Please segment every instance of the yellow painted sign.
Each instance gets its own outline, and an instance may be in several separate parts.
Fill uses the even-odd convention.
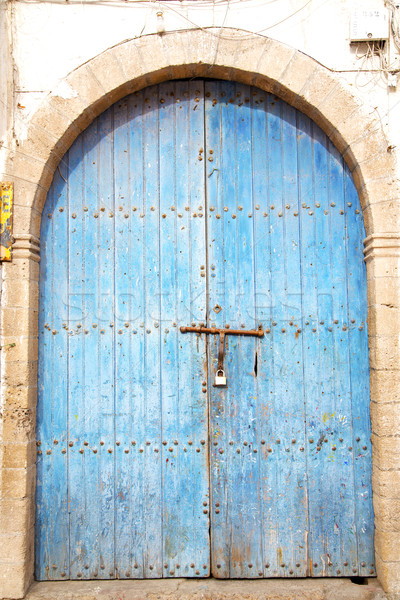
[[[10,183],[0,183],[0,261],[11,261],[12,232],[12,214],[13,192],[13,185]]]

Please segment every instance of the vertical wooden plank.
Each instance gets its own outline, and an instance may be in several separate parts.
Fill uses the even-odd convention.
[[[177,150],[176,171],[176,198],[178,213],[177,237],[176,246],[178,290],[177,315],[178,324],[193,321],[197,323],[205,322],[207,317],[207,279],[204,272],[207,268],[206,245],[206,207],[203,160],[205,145],[204,122],[204,83],[199,80],[188,83],[176,83],[176,98],[187,98],[185,105],[176,109],[176,146]],[[185,443],[181,468],[181,494],[185,499],[185,527],[188,534],[185,571],[180,573],[185,576],[210,576],[210,547],[209,530],[210,526],[209,459],[209,383],[207,379],[207,339],[191,335],[189,339],[179,338],[178,352],[179,362],[179,405],[180,427]],[[188,186],[183,186],[182,181],[185,176],[180,165],[187,169]],[[185,225],[179,225],[179,220],[185,218]],[[181,268],[185,254],[186,265]]]
[[[143,207],[141,215],[143,231],[144,281],[144,341],[143,348],[144,378],[142,382],[144,390],[144,428],[142,432],[144,438],[140,440],[139,457],[144,474],[144,482],[143,493],[145,498],[143,515],[145,530],[143,565],[143,575],[147,578],[162,577],[162,571],[162,490],[160,461],[154,459],[154,443],[160,445],[160,424],[162,420],[162,390],[160,352],[160,323],[161,319],[160,308],[161,297],[160,276],[159,201],[160,197],[159,180],[159,101],[158,86],[144,91],[143,118]]]
[[[268,213],[270,246],[271,282],[270,287],[272,299],[271,320],[268,324],[273,349],[271,386],[266,437],[268,460],[268,470],[269,492],[268,497],[270,526],[265,530],[264,553],[265,574],[275,574],[282,577],[305,574],[305,541],[304,531],[307,521],[305,506],[307,501],[304,485],[305,459],[301,450],[304,446],[304,408],[302,392],[301,311],[301,278],[299,264],[299,246],[297,163],[295,112],[273,96],[268,95],[266,99],[268,110],[268,128],[267,132],[269,199]],[[284,523],[278,515],[285,515]]]
[[[354,474],[355,510],[355,519],[357,539],[358,563],[353,569],[353,574],[368,576],[375,576],[374,537],[374,518],[372,500],[372,451],[370,438],[371,432],[370,412],[369,407],[370,401],[367,322],[367,290],[366,267],[363,260],[363,243],[365,232],[360,203],[351,174],[344,164],[344,181],[347,234],[346,245],[348,300],[349,346],[350,376],[353,438],[349,446],[352,450]]]
[[[99,294],[99,277],[101,256],[99,240],[100,233],[105,216],[105,210],[100,210],[98,191],[99,186],[98,173],[98,123],[96,120],[83,134],[82,162],[84,182],[80,210],[83,227],[82,233],[83,239],[82,261],[84,265],[84,273],[82,277],[84,285],[84,314],[82,320],[82,358],[84,377],[82,384],[84,396],[84,412],[79,416],[83,421],[83,434],[79,448],[85,483],[81,489],[84,504],[83,527],[84,544],[81,560],[80,578],[85,579],[97,578],[99,570],[99,539],[98,532],[101,519],[101,496],[96,491],[101,489],[98,448],[102,432],[101,425],[101,391],[99,379],[101,331],[102,327]]]
[[[223,207],[220,189],[224,186],[225,193],[234,198],[234,181],[225,176],[225,156],[222,152],[221,137],[220,133],[222,109],[227,91],[219,82],[205,82],[205,173],[207,204],[207,258],[210,271],[208,285],[208,321],[211,326],[223,327],[227,319],[226,286],[227,277],[224,250],[224,220],[220,218]],[[211,546],[211,569],[214,577],[230,577],[230,546],[231,524],[229,484],[231,480],[229,469],[230,462],[223,454],[226,444],[230,437],[229,417],[232,411],[228,403],[226,390],[219,388],[213,388],[218,350],[218,339],[213,337],[208,342],[208,358],[209,368],[208,377],[210,388],[210,476]],[[225,351],[225,366],[228,377],[230,355]]]
[[[241,495],[240,500],[233,498],[238,495],[234,485],[231,491],[232,513],[232,554],[231,577],[258,577],[262,575],[260,496],[258,463],[257,384],[255,374],[256,352],[260,343],[257,338],[237,336],[227,339],[233,355],[233,367],[229,390],[229,401],[236,406],[239,434],[236,439],[242,445],[241,462],[236,465],[241,481]],[[232,152],[229,130],[223,128],[224,154],[233,154],[235,164],[232,170],[236,172],[236,193],[237,219],[227,219],[225,245],[232,257],[230,270],[234,272],[235,281],[232,291],[228,295],[229,310],[226,321],[233,327],[255,329],[259,326],[256,321],[253,223],[255,210],[253,200],[252,127],[251,102],[251,90],[248,86],[234,85],[234,102],[228,104],[228,110],[234,114],[236,136],[235,153]],[[232,204],[232,199],[223,195],[224,210]],[[233,232],[229,226],[233,223]],[[242,544],[246,538],[246,546]]]
[[[66,442],[67,428],[67,370],[68,358],[66,329],[68,304],[68,265],[66,253],[67,241],[67,186],[63,178],[67,175],[67,167],[65,163],[60,165],[60,171],[55,176],[43,216],[42,231],[46,256],[40,267],[40,289],[39,334],[41,339],[39,354],[39,365],[37,433],[38,444],[37,497],[36,565],[38,579],[58,579],[67,578],[69,567],[68,563],[69,543],[68,536],[69,518],[68,514]]]
[[[113,578],[115,574],[114,568],[115,500],[115,465],[114,461],[115,443],[114,417],[115,411],[115,313],[114,296],[115,292],[114,273],[115,222],[113,146],[113,119],[112,110],[110,109],[99,118],[97,126],[97,173],[100,228],[98,235],[98,244],[101,249],[98,258],[98,292],[100,310],[99,385],[100,392],[97,401],[99,438],[95,447],[97,451],[95,455],[99,465],[99,480],[97,492],[100,506],[98,532],[98,564],[97,577],[103,579]]]
[[[286,279],[283,210],[284,212],[283,183],[283,148],[281,110],[281,105],[275,96],[269,96],[267,104],[268,108],[268,178],[270,189],[270,229],[269,234],[271,247],[271,291],[273,300],[272,321],[270,325],[273,350],[273,387],[274,407],[271,422],[272,427],[268,441],[271,452],[270,468],[274,475],[273,492],[277,521],[274,527],[276,531],[276,543],[274,548],[266,549],[265,563],[270,564],[269,573],[273,570],[277,576],[285,576],[287,572],[288,555],[290,551],[287,547],[280,515],[287,513],[285,503],[287,468],[285,452],[287,445],[286,432],[283,425],[287,419],[287,390],[286,381],[285,330],[286,308]]]
[[[340,552],[339,533],[337,527],[338,519],[332,517],[337,511],[333,508],[339,501],[335,488],[338,475],[336,455],[332,449],[336,442],[331,439],[335,429],[335,389],[332,371],[334,360],[334,348],[332,331],[333,319],[333,302],[332,275],[330,214],[329,210],[330,190],[329,156],[326,146],[326,136],[320,134],[319,128],[312,128],[312,161],[310,166],[313,170],[313,189],[315,194],[309,207],[303,208],[304,221],[308,219],[314,223],[315,237],[315,262],[314,267],[318,293],[316,318],[312,331],[316,344],[318,373],[316,402],[308,407],[312,412],[308,418],[314,422],[313,442],[309,442],[309,451],[312,457],[313,476],[318,486],[318,498],[321,503],[318,516],[318,526],[323,530],[321,547],[310,547],[310,571],[314,576],[333,575],[338,568],[338,556]],[[307,297],[307,288],[303,295]]]
[[[53,446],[52,453],[53,490],[49,498],[51,502],[52,523],[57,523],[57,527],[53,529],[52,534],[54,538],[52,542],[53,554],[51,565],[54,579],[67,578],[69,569],[68,559],[69,547],[68,533],[69,525],[67,484],[68,478],[67,449],[68,397],[68,272],[69,267],[67,250],[68,244],[68,186],[64,183],[68,172],[67,164],[60,164],[60,170],[55,178],[53,217],[53,288],[52,292],[53,316],[52,336],[53,340],[53,360],[51,368],[53,374],[52,399],[52,441]]]
[[[313,172],[311,168],[313,157],[313,151],[311,135],[311,123],[308,118],[298,113],[297,120],[299,196],[299,207],[301,251],[303,335],[303,364],[304,390],[306,417],[305,442],[304,446],[307,459],[309,529],[305,540],[308,556],[308,564],[307,575],[313,575],[314,559],[324,553],[323,507],[324,503],[324,493],[320,486],[320,475],[318,457],[316,449],[319,436],[318,424],[315,420],[315,407],[318,406],[320,388],[318,384],[319,378],[317,326],[318,326],[318,296],[316,268],[315,221],[313,208],[315,203]]]
[[[51,507],[48,503],[51,496],[51,465],[46,454],[51,436],[52,378],[53,370],[48,368],[52,359],[51,344],[52,340],[51,335],[53,317],[52,296],[53,282],[52,269],[53,265],[52,238],[53,223],[52,219],[54,204],[54,186],[48,193],[42,216],[41,230],[42,258],[39,264],[40,272],[39,311],[38,372],[38,398],[36,436],[37,441],[36,482],[36,518],[35,541],[35,577],[39,580],[46,580],[50,574],[50,564],[52,548],[48,538],[49,523],[48,518],[51,513]]]
[[[145,295],[143,223],[143,208],[144,180],[143,121],[142,117],[144,100],[144,92],[138,92],[129,97],[128,104],[129,136],[129,167],[131,175],[131,231],[133,251],[131,261],[132,287],[131,286],[133,314],[132,319],[132,388],[130,441],[125,449],[129,449],[129,465],[131,481],[131,487],[130,518],[127,524],[131,537],[132,556],[131,577],[143,578],[146,551],[145,520],[145,490],[144,486],[146,477],[143,467],[143,447],[141,443],[145,436],[144,428],[146,423],[144,391],[144,383],[146,375],[144,355],[145,331],[144,327],[145,313]]]
[[[327,371],[321,370],[321,383],[326,405],[321,401],[322,420],[326,427],[324,448],[325,454],[325,471],[329,469],[332,491],[327,512],[329,516],[325,524],[326,533],[326,553],[330,555],[334,575],[351,575],[357,560],[357,548],[355,536],[354,507],[354,482],[348,448],[351,444],[352,437],[348,334],[347,290],[346,277],[346,235],[344,209],[343,160],[319,129],[314,127],[315,132],[324,142],[329,181],[329,197],[324,209],[324,215],[329,214],[330,225],[331,269],[326,281],[318,280],[320,296],[331,285],[332,311],[329,319],[333,332],[326,325],[320,330],[326,332],[326,345],[330,342],[334,358],[331,365],[330,378]],[[320,341],[320,355],[327,352]],[[322,231],[320,243],[326,234]]]
[[[188,533],[185,521],[185,512],[184,497],[180,506],[181,495],[180,482],[181,455],[185,446],[185,440],[180,429],[179,362],[177,349],[179,330],[177,319],[178,274],[177,237],[177,211],[181,212],[181,206],[177,206],[176,199],[177,184],[175,163],[180,159],[181,169],[182,157],[178,157],[178,148],[176,143],[178,110],[187,104],[187,100],[175,95],[176,89],[174,82],[160,86],[159,94],[160,168],[160,265],[161,287],[164,293],[160,297],[163,330],[160,362],[166,366],[161,372],[162,390],[162,438],[165,443],[162,452],[162,477],[163,481],[162,498],[162,544],[164,576],[177,576],[181,569],[187,570],[188,560],[184,553]],[[179,265],[183,270],[185,265]]]
[[[271,244],[275,251],[271,258],[272,272],[277,273],[278,278],[272,277],[274,300],[273,318],[271,327],[274,346],[275,409],[277,430],[273,442],[280,460],[277,476],[278,487],[277,510],[279,515],[286,515],[285,522],[281,521],[277,553],[277,569],[281,576],[304,576],[306,572],[305,531],[309,522],[307,517],[306,464],[304,452],[304,427],[305,415],[303,381],[303,359],[301,339],[302,322],[301,303],[300,238],[298,212],[298,187],[297,166],[298,162],[297,143],[296,110],[273,97],[269,105],[273,114],[280,115],[281,123],[281,153],[273,151],[274,142],[271,140],[270,169],[275,169],[272,165],[276,160],[281,171],[280,184],[272,195],[271,205],[276,207],[271,210]],[[283,248],[283,256],[278,258],[276,250],[279,245]],[[282,269],[275,263],[282,259]],[[281,232],[281,243],[276,235]]]
[[[115,300],[116,338],[115,351],[116,363],[115,394],[116,400],[115,423],[116,438],[115,457],[115,559],[116,577],[127,578],[133,576],[132,552],[132,518],[131,511],[133,507],[131,471],[130,467],[132,403],[132,392],[131,385],[133,369],[132,358],[132,308],[131,295],[132,277],[136,275],[131,269],[132,261],[132,247],[131,222],[134,217],[131,206],[130,167],[130,153],[128,123],[128,97],[114,104],[114,166],[115,188]]]
[[[258,90],[253,90],[257,93],[251,95],[252,109],[252,145],[254,210],[254,257],[256,322],[261,323],[266,335],[257,346],[257,385],[258,407],[257,419],[259,431],[259,445],[258,449],[260,498],[261,503],[260,526],[262,541],[262,563],[261,570],[266,577],[270,576],[278,540],[277,524],[278,518],[275,509],[275,499],[276,489],[274,469],[271,468],[271,438],[273,431],[271,420],[274,403],[273,392],[274,381],[273,372],[273,347],[270,333],[273,309],[271,286],[272,281],[270,235],[270,205],[269,166],[268,162],[269,150],[267,107],[268,94]]]
[[[79,136],[69,151],[69,230],[69,278],[70,300],[71,304],[69,318],[69,366],[68,370],[69,386],[68,435],[68,486],[70,521],[70,576],[73,580],[78,578],[78,573],[82,576],[85,546],[85,511],[84,507],[85,495],[84,487],[85,477],[83,459],[78,450],[83,446],[85,405],[84,382],[83,340],[84,332],[84,274],[83,213],[82,199],[84,187],[83,158],[83,136]]]

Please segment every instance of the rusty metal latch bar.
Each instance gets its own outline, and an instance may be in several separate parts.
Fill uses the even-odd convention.
[[[218,355],[217,374],[219,371],[223,371],[224,350],[225,348],[225,332],[220,332],[219,335],[219,350]]]
[[[210,328],[203,326],[195,327],[187,326],[183,326],[179,328],[182,333],[186,333],[190,332],[197,333],[201,334],[202,333],[218,335],[223,332],[226,335],[239,335],[260,337],[264,337],[264,332],[261,327],[257,330],[238,330],[227,328],[216,328],[212,327]]]
[[[182,326],[179,330],[183,333],[195,333],[202,334],[202,333],[215,335],[219,335],[219,343],[218,360],[215,381],[215,386],[226,386],[226,378],[223,365],[225,345],[225,335],[239,335],[260,337],[260,338],[264,336],[264,332],[261,327],[257,330],[238,330],[230,329],[229,327],[221,329],[212,327],[210,328],[201,325],[198,327]]]

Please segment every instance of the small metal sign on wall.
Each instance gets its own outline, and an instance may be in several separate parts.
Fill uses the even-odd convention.
[[[12,231],[12,215],[13,193],[13,185],[10,183],[0,183],[0,261],[11,261]]]

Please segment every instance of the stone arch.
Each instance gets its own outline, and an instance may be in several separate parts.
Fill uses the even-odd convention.
[[[219,37],[220,31],[211,28],[150,35],[124,42],[105,51],[71,72],[45,99],[30,120],[25,142],[8,156],[6,175],[16,178],[22,171],[26,176],[22,189],[25,209],[40,213],[57,164],[74,139],[94,118],[121,97],[149,85],[176,78],[208,77],[231,80],[253,85],[277,95],[312,118],[324,131],[343,155],[353,175],[363,207],[367,236],[378,230],[383,233],[384,222],[388,233],[396,230],[391,200],[400,197],[399,185],[393,180],[395,168],[390,146],[383,132],[379,116],[373,108],[366,107],[349,86],[336,75],[306,55],[279,42],[253,34],[244,35],[236,30],[224,29],[224,37]],[[27,221],[19,210],[15,222],[16,231],[27,233]],[[31,234],[38,236],[37,220],[33,214],[29,226]],[[379,211],[373,208],[380,203]],[[18,189],[16,206],[21,206],[18,201]]]
[[[388,553],[384,548],[397,528],[389,500],[396,497],[396,491],[386,475],[399,462],[400,448],[397,456],[388,458],[390,431],[387,426],[393,392],[400,390],[396,375],[400,365],[400,343],[390,316],[378,309],[388,295],[396,301],[398,295],[398,266],[400,186],[395,176],[395,160],[382,129],[376,110],[367,107],[339,77],[303,53],[274,40],[233,30],[208,28],[150,35],[120,43],[75,69],[46,98],[30,119],[25,140],[7,156],[3,178],[14,182],[15,197],[13,262],[2,266],[4,283],[2,309],[3,339],[21,336],[21,342],[10,346],[2,364],[4,409],[3,440],[7,458],[7,444],[20,442],[26,446],[23,464],[25,470],[20,495],[6,503],[2,516],[9,529],[8,534],[18,534],[9,551],[12,557],[8,580],[0,592],[6,597],[23,597],[33,574],[34,451],[37,363],[37,268],[41,212],[57,165],[76,137],[98,115],[120,98],[141,88],[170,79],[204,77],[232,80],[253,85],[277,95],[306,114],[320,126],[343,155],[353,175],[360,197],[367,232],[366,249],[370,296],[369,326],[374,454],[374,499],[377,533],[376,541],[378,574],[384,586],[392,591],[400,590],[399,557],[395,549]],[[1,481],[5,488],[21,478],[21,464],[5,463],[8,481]],[[21,303],[16,293],[20,289],[25,300]]]

